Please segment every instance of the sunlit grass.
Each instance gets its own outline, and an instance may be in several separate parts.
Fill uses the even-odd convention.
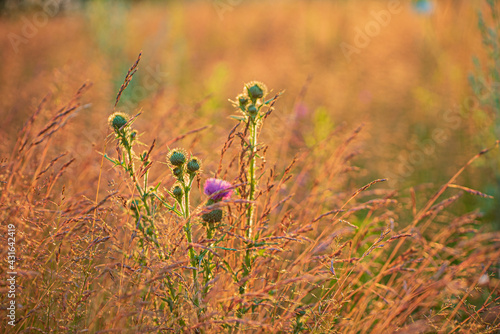
[[[441,1],[429,16],[414,12],[407,4],[349,63],[338,45],[355,42],[355,29],[373,20],[372,11],[387,10],[385,2],[370,1],[352,2],[241,2],[222,14],[210,2],[129,4],[91,1],[84,7],[55,16],[15,52],[8,37],[2,39],[0,71],[1,152],[0,189],[2,232],[11,224],[16,225],[17,315],[14,329],[1,320],[4,332],[207,332],[362,333],[397,332],[493,333],[498,330],[499,238],[494,216],[497,190],[494,167],[499,155],[494,136],[484,135],[496,119],[469,88],[467,77],[473,69],[473,54],[484,64],[490,59],[482,47],[475,9],[488,10],[479,1],[465,2]],[[246,82],[261,79],[268,87],[267,101],[251,101],[262,110],[255,111],[237,98]],[[175,174],[171,159],[176,147],[182,147],[187,161],[196,156],[202,164],[184,184]],[[208,178],[226,179],[235,189],[231,197],[212,203],[203,187]],[[0,32],[22,34],[24,18],[31,19],[36,11],[24,11],[0,20]],[[108,117],[115,111],[125,112],[130,123],[108,127]],[[123,91],[123,79],[142,49],[142,59],[129,85]],[[9,301],[2,291],[2,304]]]

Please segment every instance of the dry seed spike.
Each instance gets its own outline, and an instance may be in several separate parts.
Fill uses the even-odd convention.
[[[138,56],[138,57],[136,61],[128,71],[123,83],[121,86],[116,98],[114,108],[117,105],[121,97],[122,93],[126,88],[130,82],[133,76],[137,70],[138,65],[141,59],[142,54],[142,50]]]
[[[37,179],[38,179],[52,167],[60,158],[65,156],[69,153],[68,152],[64,152],[66,153],[61,154],[55,158],[51,160],[51,161],[44,170],[39,172],[36,178]]]
[[[490,195],[488,195],[474,189],[473,189],[455,184],[449,184],[447,187],[460,189],[465,191],[468,193],[485,198],[493,199],[494,197]]]
[[[235,136],[235,132],[238,127],[239,127],[240,123],[239,121],[231,130],[229,133],[227,140],[225,142],[223,147],[221,151],[219,164],[215,177],[216,178],[220,175],[222,168],[222,161],[224,156],[226,152],[232,144]]]
[[[187,132],[187,133],[180,135],[172,139],[167,143],[166,144],[167,147],[180,140],[191,134],[193,134],[204,130],[208,128],[211,128],[211,125],[208,125],[201,127]]]

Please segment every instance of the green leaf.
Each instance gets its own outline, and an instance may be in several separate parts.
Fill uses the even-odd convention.
[[[268,105],[269,104],[276,98],[276,99],[284,93],[284,91],[279,92],[275,97],[274,97],[264,102],[264,105]]]
[[[161,184],[161,182],[159,182],[154,188],[153,190],[156,192]]]
[[[216,248],[224,250],[233,251],[237,251],[237,249],[231,248],[222,247],[218,246],[214,246],[214,248]]]
[[[109,157],[105,154],[104,153],[104,157],[109,161],[113,163],[114,163],[115,166],[118,166],[123,164],[119,162],[119,161]]]
[[[243,116],[231,115],[228,117],[239,121],[245,121],[246,119],[247,118]]]

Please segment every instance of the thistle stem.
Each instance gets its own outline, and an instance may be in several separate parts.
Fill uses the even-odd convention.
[[[184,209],[183,211],[186,222],[185,230],[188,243],[191,244],[192,242],[192,228],[190,215],[189,202],[189,194],[193,180],[191,177],[188,186],[184,182],[182,183],[184,190]],[[198,273],[198,269],[197,257],[194,250],[192,246],[189,246],[189,253],[191,265],[193,267],[192,271],[194,288],[195,297],[194,298],[194,304],[199,308],[199,292]]]
[[[211,269],[211,265],[213,257],[212,253],[208,251],[207,252],[206,257],[207,257],[204,262],[204,272],[203,284],[204,288],[203,291],[203,295],[207,295],[209,288],[208,283],[212,277]],[[213,227],[209,224],[211,223],[207,223],[207,240],[211,240],[213,237]],[[213,246],[213,242],[207,247],[211,248]]]
[[[250,138],[249,144],[250,146],[250,161],[249,166],[248,179],[250,186],[249,193],[247,199],[250,201],[254,201],[255,197],[256,182],[255,175],[255,165],[257,146],[257,123],[251,118],[249,118]],[[253,233],[254,207],[254,203],[249,203],[247,209],[247,226],[246,235],[247,239],[253,241]],[[249,275],[251,267],[251,250],[252,244],[248,244],[245,253],[243,265],[243,279]],[[246,281],[240,288],[240,294],[244,294],[246,289]]]
[[[255,121],[250,117],[250,138],[251,136],[250,145],[251,149],[250,152],[251,160],[250,158],[249,172],[249,176],[250,188],[248,196],[248,201],[253,201],[255,196],[256,181],[255,176],[255,170],[257,143],[257,125]],[[248,239],[252,238],[253,221],[254,211],[254,204],[249,202],[247,212],[247,227],[248,227],[246,235]]]

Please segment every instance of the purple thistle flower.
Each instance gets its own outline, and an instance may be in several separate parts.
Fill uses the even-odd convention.
[[[204,192],[208,197],[217,192],[219,192],[210,198],[216,201],[229,198],[234,193],[232,189],[224,191],[232,186],[229,182],[219,179],[214,178],[210,178],[205,181],[204,187]]]

